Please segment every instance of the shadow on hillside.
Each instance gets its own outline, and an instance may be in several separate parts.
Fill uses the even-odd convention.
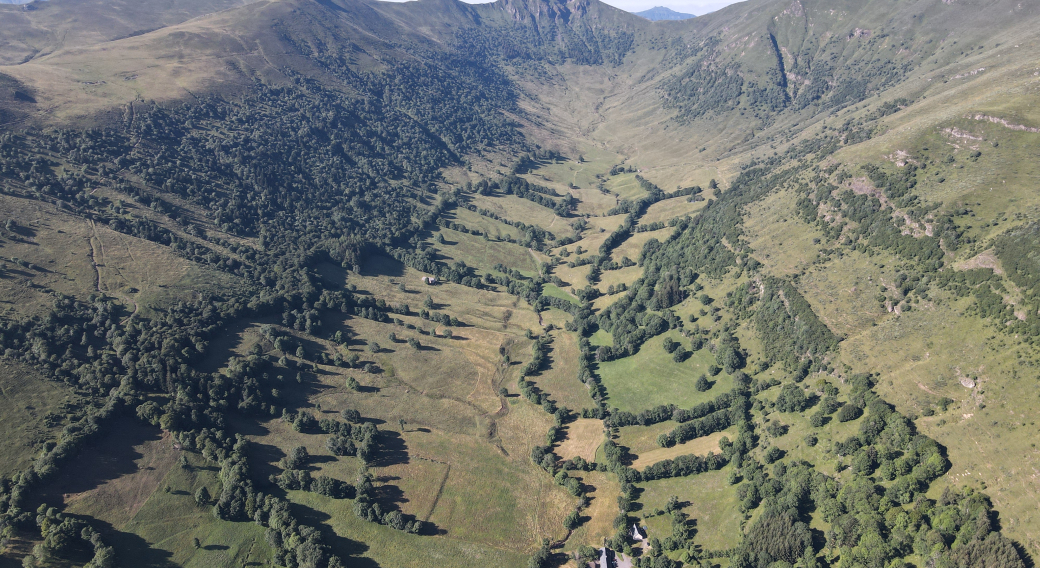
[[[405,274],[405,265],[397,260],[383,256],[372,256],[363,263],[360,274],[363,276],[383,276],[400,277]],[[421,282],[417,282],[414,284],[421,284]]]
[[[410,462],[407,445],[403,437],[398,432],[389,430],[380,431],[379,440],[379,450],[374,465],[381,467],[386,467],[399,464],[406,464]]]
[[[78,494],[92,490],[109,481],[137,472],[139,468],[135,461],[144,456],[135,448],[147,442],[153,442],[161,439],[161,431],[136,419],[125,417],[118,417],[105,427],[109,434],[104,438],[85,444],[74,458],[75,467],[64,467],[56,478],[38,493],[40,501],[53,505],[63,503],[66,495]]]
[[[360,556],[369,550],[369,546],[364,543],[341,536],[334,531],[329,524],[332,517],[325,513],[306,506],[291,502],[291,510],[293,514],[299,521],[301,525],[315,527],[320,533],[324,542],[329,545],[334,553],[344,558],[345,564],[355,568],[379,568],[379,564],[371,559]]]
[[[258,328],[264,324],[271,324],[280,325],[282,320],[274,315],[261,318],[243,318],[230,323],[225,328],[223,332],[216,335],[209,345],[206,354],[195,366],[197,370],[209,373],[215,372],[226,364],[231,356],[238,355],[235,350],[241,342],[246,331],[254,326]]]
[[[152,548],[147,541],[138,535],[118,530],[108,523],[92,518],[89,523],[102,534],[105,541],[116,550],[117,562],[123,566],[131,565],[143,568],[173,568],[177,566],[172,560],[172,553],[165,550]]]

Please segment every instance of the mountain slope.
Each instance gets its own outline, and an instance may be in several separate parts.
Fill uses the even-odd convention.
[[[77,562],[139,559],[145,565],[234,563],[418,566],[435,557],[459,566],[561,565],[601,544],[635,554],[628,527],[638,523],[659,541],[638,562],[671,567],[724,557],[733,566],[924,565],[1023,567],[1040,552],[1033,440],[1040,319],[1035,261],[1037,135],[1037,9],[1018,2],[756,1],[688,20],[659,25],[593,0],[499,0],[494,3],[279,0],[224,6],[170,5],[118,12],[116,4],[58,1],[31,12],[0,12],[11,24],[0,35],[15,55],[0,69],[0,279],[3,411],[32,419],[5,439],[0,511],[13,556],[48,555]],[[34,399],[25,385],[49,380]]]
[[[658,6],[650,9],[638,12],[633,12],[637,15],[652,21],[673,20],[683,20],[696,17],[693,14],[681,13],[662,6]]]

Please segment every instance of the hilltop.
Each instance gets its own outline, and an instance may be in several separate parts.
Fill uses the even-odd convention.
[[[1016,1],[756,0],[664,25],[593,0],[414,1],[326,0],[191,1],[52,0],[0,8],[0,419],[0,525],[4,561],[45,566],[272,564],[282,566],[576,566],[604,544],[640,566],[1030,566],[1040,554],[1035,426],[1040,329],[1037,170],[1040,7]]]
[[[686,13],[678,12],[662,6],[658,6],[639,12],[633,12],[637,15],[652,21],[673,20],[683,20],[696,17],[695,15]]]

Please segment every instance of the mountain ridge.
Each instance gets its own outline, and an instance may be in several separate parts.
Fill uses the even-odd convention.
[[[657,6],[649,9],[633,13],[652,21],[677,20],[681,20],[690,19],[696,17],[695,15],[675,11],[667,7],[661,6]]]

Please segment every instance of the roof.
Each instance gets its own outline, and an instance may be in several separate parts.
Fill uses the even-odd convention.
[[[632,525],[631,535],[634,540],[641,541],[645,539],[640,529],[636,523]]]

